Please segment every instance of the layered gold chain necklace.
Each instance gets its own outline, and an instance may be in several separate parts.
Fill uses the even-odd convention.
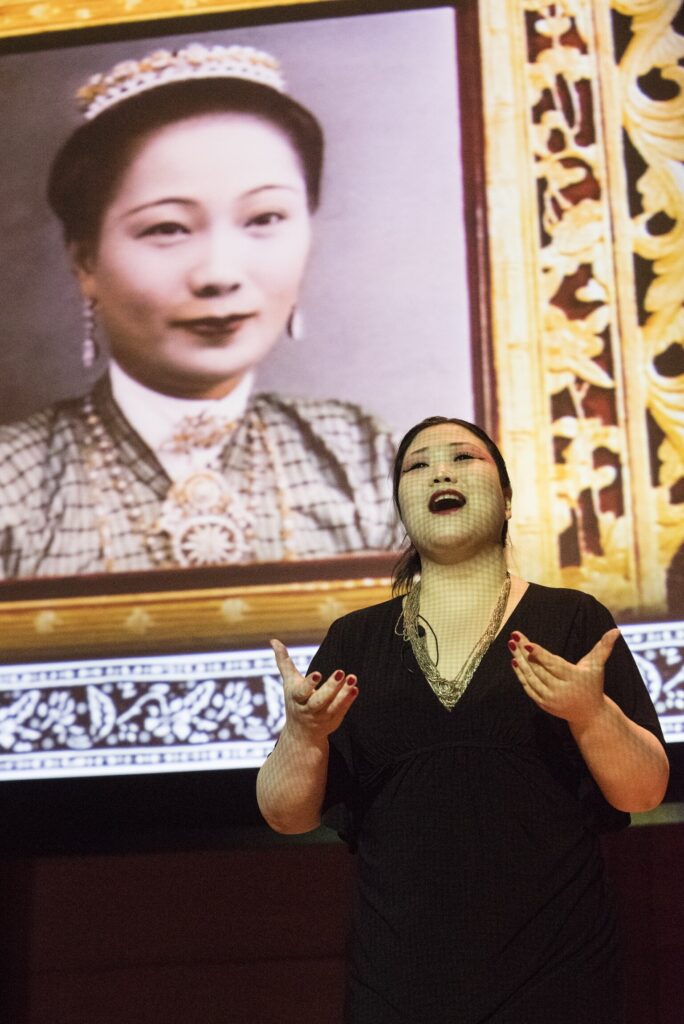
[[[117,493],[116,501],[127,518],[133,533],[140,535],[153,567],[175,566],[192,567],[256,561],[254,525],[261,495],[255,472],[244,472],[239,489],[230,486],[223,473],[218,458],[204,468],[198,468],[172,484],[152,521],[145,523],[133,495],[134,475],[124,463],[91,398],[87,396],[83,404],[85,432],[85,462],[93,492],[105,565],[110,572],[119,569],[112,547],[113,533],[109,520],[113,510],[108,509],[107,495]],[[254,409],[250,413],[250,448],[260,456],[274,483],[282,561],[296,557],[292,545],[294,534],[287,479],[276,442],[262,419]],[[172,442],[176,452],[188,450],[191,445],[210,446],[220,437],[228,435],[228,444],[233,443],[237,423],[214,425],[205,417],[198,417],[198,431],[179,432]]]
[[[507,605],[511,587],[511,575],[506,571],[505,579],[489,622],[485,631],[474,646],[457,675],[451,679],[445,679],[439,672],[428,651],[425,630],[419,630],[420,582],[414,585],[404,599],[402,637],[410,643],[417,662],[426,679],[436,696],[447,710],[452,710],[465,691],[486,652],[499,631]]]

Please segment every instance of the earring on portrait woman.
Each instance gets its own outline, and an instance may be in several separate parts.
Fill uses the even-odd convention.
[[[304,328],[303,317],[300,309],[295,304],[292,308],[286,324],[286,330],[289,337],[294,341],[301,341],[304,337]]]
[[[99,350],[95,335],[96,331],[95,305],[95,300],[84,296],[82,312],[83,322],[83,337],[81,353],[82,359],[82,363],[85,369],[90,369],[94,364],[97,358]]]

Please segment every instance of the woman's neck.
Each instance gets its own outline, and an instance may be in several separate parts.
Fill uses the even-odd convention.
[[[500,594],[506,577],[507,568],[504,548],[498,545],[479,552],[465,561],[453,564],[442,564],[425,557],[421,557],[420,602],[420,611],[431,623],[435,629],[443,628],[456,620],[469,631],[466,624],[470,624],[473,629],[481,631],[482,622],[487,622]]]

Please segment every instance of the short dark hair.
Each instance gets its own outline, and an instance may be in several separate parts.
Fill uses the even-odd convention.
[[[414,438],[425,429],[444,424],[453,424],[463,427],[483,442],[495,462],[503,493],[511,493],[510,479],[504,459],[497,445],[481,427],[464,419],[441,416],[433,416],[425,419],[410,428],[400,442],[394,459],[392,480],[393,484],[393,501],[400,519],[402,515],[399,499],[399,485],[401,480],[404,457]],[[420,555],[409,539],[408,546],[395,566],[392,575],[392,590],[394,594],[407,591],[421,568]],[[504,520],[501,535],[501,544],[505,547],[508,531],[508,521]]]
[[[103,216],[141,140],[154,131],[185,119],[206,114],[227,112],[251,115],[272,125],[288,139],[297,155],[305,180],[309,209],[313,212],[319,204],[324,148],[323,132],[315,116],[294,100],[265,85],[234,78],[219,78],[167,83],[123,100],[82,125],[70,136],[55,157],[49,175],[47,195],[50,206],[62,223],[66,242],[92,248],[97,244]]]

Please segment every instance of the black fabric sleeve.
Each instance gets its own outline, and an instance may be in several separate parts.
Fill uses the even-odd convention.
[[[604,692],[615,702],[629,719],[653,733],[665,748],[665,742],[656,712],[635,661],[624,638],[620,635],[605,666]],[[576,662],[586,655],[607,631],[615,627],[614,619],[608,609],[590,595],[582,595],[583,599],[577,609],[571,632],[573,652],[569,652],[569,660]],[[604,797],[598,785],[584,763],[580,751],[572,741],[583,767],[579,784],[579,794],[588,826],[599,832],[615,831],[628,826],[631,820],[629,814],[615,809]]]
[[[633,656],[624,638],[620,635],[606,664],[604,688],[605,692],[621,709],[630,720],[652,732],[665,748],[665,741],[657,714]],[[614,619],[608,609],[591,596],[585,594],[586,600],[580,605],[576,619],[575,635],[581,647],[575,660],[580,660],[598,641],[605,632],[615,627]]]
[[[329,736],[329,762],[323,806],[322,823],[337,832],[353,852],[356,844],[355,808],[357,787],[348,724],[345,718],[337,730]],[[331,626],[319,649],[312,660],[307,674],[316,671],[320,673],[324,682],[337,669],[345,670],[344,621],[338,619]]]

